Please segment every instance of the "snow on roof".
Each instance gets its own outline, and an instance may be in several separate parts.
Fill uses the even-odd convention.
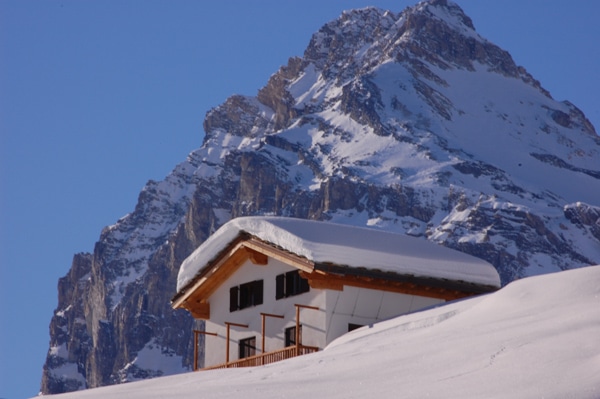
[[[242,217],[231,220],[218,230],[201,245],[182,263],[177,279],[177,292],[181,291],[199,272],[225,249],[242,233],[247,233],[280,248],[317,263],[328,263],[351,267],[358,267],[420,277],[427,277],[500,287],[500,278],[494,267],[484,260],[432,243],[427,240],[374,229],[325,222],[283,217]]]

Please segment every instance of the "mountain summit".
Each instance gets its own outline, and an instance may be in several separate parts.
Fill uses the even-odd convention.
[[[194,321],[184,312],[172,312],[169,301],[175,291],[177,272],[182,261],[217,228],[232,218],[247,215],[278,215],[366,226],[415,236],[480,257],[495,265],[505,283],[522,277],[600,263],[600,138],[582,112],[569,102],[558,102],[505,51],[478,35],[471,20],[455,3],[442,0],[430,0],[398,13],[369,8],[345,12],[313,35],[303,57],[295,57],[273,75],[255,97],[233,96],[206,114],[204,143],[161,182],[150,181],[142,191],[134,211],[103,230],[92,254],[76,254],[70,272],[59,281],[59,303],[50,326],[51,342],[42,378],[42,393],[57,393],[182,372],[191,369]]]

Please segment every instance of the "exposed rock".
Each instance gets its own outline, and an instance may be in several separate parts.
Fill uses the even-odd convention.
[[[293,108],[294,102],[292,97],[287,90],[287,87],[291,81],[297,78],[302,69],[308,63],[300,58],[295,57],[289,59],[287,66],[283,67],[275,74],[271,76],[266,86],[259,90],[257,98],[260,102],[270,107],[275,113],[273,120],[273,130],[278,130],[286,126],[290,119],[298,116],[298,112]]]

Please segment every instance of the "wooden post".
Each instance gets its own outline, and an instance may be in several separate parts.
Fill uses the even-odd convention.
[[[207,335],[217,336],[217,334],[216,333],[206,332],[207,331],[194,330],[194,361],[193,370],[196,371],[198,370],[198,350],[199,336],[200,334]]]
[[[296,352],[295,356],[299,356],[300,354],[300,308],[303,308],[317,310],[321,310],[317,307],[309,306],[307,305],[295,304],[296,310],[296,321],[295,342],[295,352]]]
[[[197,371],[198,369],[198,338],[199,332],[198,330],[194,330],[194,360],[193,371]]]
[[[295,338],[295,356],[299,356],[299,351],[300,347],[299,338],[300,336],[299,332],[300,326],[300,306],[296,305],[296,317]]]
[[[265,354],[265,326],[266,322],[265,321],[266,317],[272,317],[279,318],[283,319],[285,317],[282,315],[278,315],[265,313],[261,313],[262,322],[261,331],[262,336],[261,349],[261,353]],[[264,362],[264,357],[261,358],[261,363]]]
[[[229,322],[225,322],[226,326],[227,326],[226,335],[226,366],[227,368],[229,363],[230,335],[230,327],[233,326],[248,328],[248,325]]]
[[[229,362],[229,350],[230,342],[229,344],[230,338],[230,325],[226,323],[227,327],[226,336],[226,367]]]
[[[261,353],[265,354],[265,327],[266,321],[265,323],[266,315],[263,313],[261,313]]]

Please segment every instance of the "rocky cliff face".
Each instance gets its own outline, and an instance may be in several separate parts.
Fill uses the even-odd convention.
[[[228,219],[244,215],[269,214],[333,221],[395,231],[427,239],[483,258],[495,265],[505,283],[520,277],[600,263],[600,140],[591,124],[573,104],[556,102],[525,69],[516,65],[508,53],[476,34],[472,21],[453,2],[430,0],[397,14],[372,8],[346,12],[313,35],[303,57],[291,58],[254,97],[234,96],[207,114],[204,125],[206,134],[203,145],[161,182],[149,182],[141,193],[135,210],[102,232],[93,254],[76,254],[70,272],[59,281],[59,302],[50,327],[51,342],[42,380],[42,393],[59,393],[191,370],[193,321],[187,313],[170,309],[179,265],[187,255]]]

